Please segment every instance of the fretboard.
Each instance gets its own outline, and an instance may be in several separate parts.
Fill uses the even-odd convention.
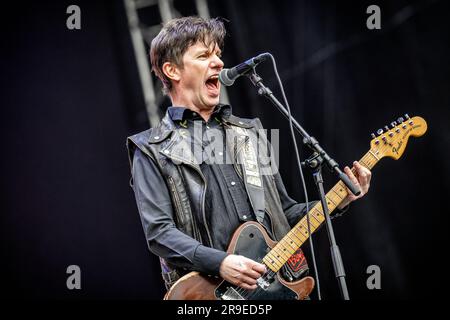
[[[309,236],[307,214],[277,243],[277,244],[263,259],[264,264],[273,271],[277,272],[289,259],[307,240]],[[334,211],[345,198],[348,194],[345,184],[340,180],[326,195],[326,200],[328,207],[330,213]],[[310,229],[311,233],[318,229],[325,220],[324,212],[320,201],[310,209],[309,214]],[[379,160],[378,156],[374,152],[370,150],[358,161],[361,165],[371,170]],[[355,173],[354,167],[351,172]]]

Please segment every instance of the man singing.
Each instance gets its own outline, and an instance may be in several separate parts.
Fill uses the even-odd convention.
[[[164,92],[170,97],[172,104],[158,126],[132,136],[127,140],[132,176],[132,185],[146,238],[150,251],[160,257],[163,278],[168,289],[182,276],[191,271],[198,271],[203,274],[222,278],[232,284],[247,290],[257,289],[257,279],[267,271],[265,265],[243,256],[225,253],[233,233],[243,222],[254,221],[259,222],[275,241],[280,240],[306,213],[306,204],[298,203],[289,197],[279,173],[263,174],[258,162],[253,169],[255,174],[252,179],[245,173],[250,169],[245,167],[246,160],[238,164],[233,151],[235,147],[227,137],[229,131],[238,134],[253,133],[263,128],[258,118],[245,120],[234,115],[230,106],[219,104],[220,84],[218,76],[224,65],[220,57],[226,31],[220,19],[204,19],[196,17],[185,17],[169,21],[151,43],[150,54],[152,69],[164,85]],[[371,171],[354,161],[355,176],[347,166],[344,171],[362,192],[358,198],[350,193],[340,204],[337,211],[341,213],[347,209],[349,203],[363,196],[369,189]],[[305,276],[307,265],[300,248],[295,254],[304,263],[295,269],[286,264],[282,270],[282,276],[289,282]],[[255,159],[252,148],[248,148],[244,154]]]

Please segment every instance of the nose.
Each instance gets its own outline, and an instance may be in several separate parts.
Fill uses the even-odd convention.
[[[210,64],[211,68],[216,68],[221,70],[224,66],[224,64],[222,60],[216,55],[213,55],[213,57]]]

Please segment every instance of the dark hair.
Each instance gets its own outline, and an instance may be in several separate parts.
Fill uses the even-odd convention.
[[[224,43],[224,39],[226,32],[223,22],[220,18],[206,19],[190,16],[192,17],[184,17],[171,20],[165,24],[157,36],[152,40],[150,50],[150,58],[153,72],[159,77],[163,84],[163,92],[168,93],[172,88],[172,84],[169,78],[162,72],[162,67],[165,62],[170,62],[175,64],[180,67],[183,67],[182,58],[187,49],[199,41],[203,42],[208,48],[211,43],[216,43],[222,50]]]

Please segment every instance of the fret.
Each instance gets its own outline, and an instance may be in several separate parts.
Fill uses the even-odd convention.
[[[288,237],[291,232],[295,237],[301,241],[301,243],[305,243],[303,242],[308,238],[306,237],[302,234],[302,233],[297,231],[296,225],[287,235]]]
[[[297,227],[297,226],[293,228],[295,228],[297,233],[301,234],[305,239],[303,242],[308,238],[308,231],[307,226],[303,225],[300,221],[300,224],[302,224],[302,226]]]
[[[310,221],[314,228],[314,230],[318,228],[319,226],[320,228],[321,223],[322,222],[318,220],[314,215],[310,214],[309,213],[309,217]]]
[[[306,240],[308,237],[308,235],[305,235],[303,231],[301,229],[302,226],[299,226],[299,223],[292,228],[292,230],[287,234],[288,236],[291,232],[298,240],[299,238],[302,245]],[[304,229],[304,226],[303,227]]]
[[[267,256],[268,256],[268,262],[272,265],[279,269],[282,267],[283,263],[278,262],[276,258],[274,256],[272,252],[273,251],[269,252]]]
[[[367,159],[365,161],[367,164],[366,168],[371,169],[374,167],[374,166],[380,159],[377,155],[370,150],[369,151],[363,158]]]
[[[360,159],[359,163],[363,166],[367,168],[371,167],[370,166],[368,163],[368,160],[367,160],[363,158],[361,159]]]
[[[344,198],[340,196],[340,195],[336,190],[335,192],[335,188],[332,188],[331,191],[333,191],[335,195],[341,199],[342,201]]]
[[[294,233],[292,229],[286,236],[290,238],[292,238],[291,235],[298,239],[302,244],[304,241],[304,239],[300,238],[296,233],[295,231]]]
[[[289,258],[293,253],[294,253],[296,252],[291,252],[285,247],[280,245],[278,246],[281,251]],[[276,245],[275,247],[277,247]]]
[[[276,247],[278,246],[276,246],[272,249],[275,250],[277,253],[277,259],[281,257],[282,259],[287,261],[289,258],[289,257],[284,250],[279,250],[281,249]]]
[[[321,212],[319,210],[315,209],[313,210],[316,211],[311,214],[321,223],[319,224],[322,224],[325,219]]]
[[[370,149],[368,153],[369,154],[371,155],[377,160],[375,161],[379,161],[379,158],[374,154],[376,153],[373,153]]]
[[[303,241],[300,245],[298,245],[291,239],[285,239],[286,237],[281,240],[283,244],[283,239],[285,243],[286,242],[287,242],[287,246],[290,246],[294,251],[295,252],[298,248],[299,247],[300,247],[302,243],[303,245]]]
[[[305,238],[305,242],[306,241],[310,234],[307,227],[306,215],[299,223],[300,224],[302,224],[302,231],[300,231]],[[311,233],[315,231],[320,225],[319,223],[317,226],[315,226],[311,224],[310,227],[310,229]]]
[[[279,253],[273,253],[277,250],[279,251],[280,248],[276,246],[271,250],[270,256],[269,253],[266,257],[270,260],[269,262],[273,265],[281,268],[281,267],[289,258],[294,253],[290,254],[286,254],[284,257]],[[282,253],[284,251],[282,250],[281,250]]]
[[[333,191],[341,195],[342,199],[344,199],[348,194],[347,189],[345,185],[342,181],[340,181],[335,185],[336,186],[331,189],[335,190]]]
[[[263,262],[266,266],[267,267],[272,271],[275,273],[279,271],[279,267],[278,269],[277,267],[272,265],[269,261],[266,260],[266,258],[263,258]]]
[[[282,248],[282,249],[285,253],[287,250],[288,254],[289,255],[290,255],[294,254],[296,250],[295,250],[290,246],[286,246],[284,245],[280,242],[273,248],[277,247]]]
[[[284,259],[279,259],[279,255],[278,254],[278,258],[275,252],[273,251],[275,250],[270,250],[272,251],[268,254],[270,254],[271,262],[272,263],[276,265],[282,266],[284,262],[282,260]]]
[[[303,228],[304,229],[307,231],[308,229],[308,224],[306,218],[307,217],[303,217],[306,219],[302,219],[300,222],[301,226],[298,228],[296,229],[298,230]],[[298,231],[301,232],[303,235],[303,232],[302,231]],[[311,225],[310,226],[311,228]]]
[[[317,216],[322,217],[322,213],[323,214],[321,210],[323,209],[319,208],[319,204],[317,204],[312,208],[314,209],[311,209],[316,211]]]
[[[284,238],[280,240],[277,244],[263,259],[263,261],[272,271],[277,272],[289,259],[307,240],[312,232],[318,229],[325,220],[325,218],[321,203],[319,202],[309,210],[309,233],[308,230],[308,223],[306,214],[288,233]],[[347,187],[345,185],[342,181],[338,181],[335,185],[326,195],[326,201],[330,215],[348,195]],[[370,151],[360,159],[359,163],[370,170],[379,160],[379,159],[374,152]],[[351,172],[356,173],[354,167]]]
[[[326,198],[329,211],[332,211],[334,208],[332,210],[330,204],[333,204],[334,207],[337,207],[337,205],[327,194]]]
[[[320,226],[320,222],[318,222],[318,221],[313,215],[309,215],[310,225],[311,230],[315,230],[316,228]],[[307,224],[307,217],[305,214],[305,220]]]

